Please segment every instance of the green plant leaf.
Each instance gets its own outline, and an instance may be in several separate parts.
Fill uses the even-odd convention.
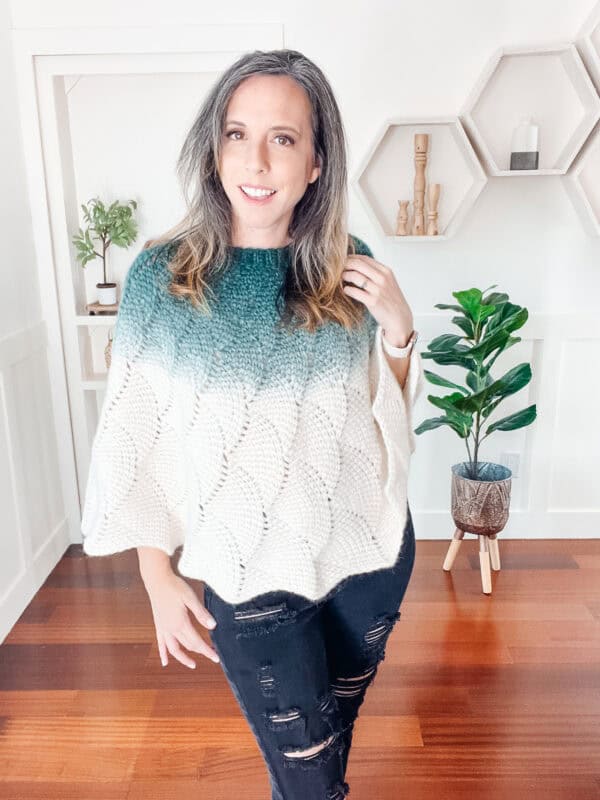
[[[497,311],[500,306],[508,301],[508,295],[505,293],[493,293],[488,296],[482,298],[482,304],[489,305],[494,305]]]
[[[483,419],[486,419],[494,410],[504,398],[501,396],[496,398],[490,403],[482,408],[481,414]]]
[[[452,317],[451,321],[459,327],[465,334],[468,339],[474,339],[475,334],[472,322],[468,318],[463,315]]]
[[[482,296],[485,295],[486,292],[497,286],[497,284],[495,284],[488,287],[484,290],[482,290]]]
[[[499,329],[490,335],[486,335],[479,343],[471,348],[470,355],[475,361],[480,363],[484,361],[487,356],[497,348],[503,348],[509,337],[509,333],[503,329]]]
[[[431,351],[439,351],[448,350],[452,348],[460,342],[463,336],[450,334],[443,334],[431,340],[428,346]]]
[[[483,389],[462,400],[458,405],[461,410],[475,413],[481,412],[484,406],[497,395],[503,398],[518,391],[530,381],[531,377],[531,370],[530,365],[526,363],[522,363],[509,370],[506,374],[499,379],[491,382]]]
[[[434,395],[428,395],[427,398],[432,404],[446,411],[449,422],[459,435],[464,438],[469,435],[473,422],[473,416],[469,413],[463,412],[461,408],[457,407],[464,398],[462,394],[457,392],[442,397],[438,397]]]
[[[463,310],[462,306],[454,304],[449,304],[439,303],[434,305],[435,308],[441,309],[445,309],[454,310],[459,312],[463,312]]]
[[[474,371],[468,371],[465,381],[470,389],[474,392],[478,392],[487,386],[488,386],[494,381],[484,368],[479,375]]]
[[[425,377],[433,384],[450,388],[454,388],[464,394],[468,394],[468,390],[461,386],[452,382],[433,372],[425,369],[423,371]]]
[[[536,417],[536,404],[530,406],[501,419],[491,424],[486,430],[486,435],[495,430],[510,431],[526,426],[532,423]]]
[[[457,299],[460,305],[470,319],[477,324],[479,311],[481,305],[481,299],[482,295],[481,290],[474,288],[462,291],[452,292],[453,296]]]
[[[446,416],[431,418],[421,423],[414,430],[415,434],[419,434],[442,425],[447,425],[453,429],[461,438],[466,438],[469,434],[467,431],[465,434],[465,426],[457,423]]]
[[[449,395],[441,397],[433,395],[428,395],[427,398],[431,403],[446,411],[455,409],[455,403],[464,399],[464,395],[459,392],[454,392]]]
[[[479,316],[477,321],[479,324],[484,323],[486,319],[494,314],[496,310],[496,305],[486,305],[482,304],[479,309]]]
[[[528,313],[527,309],[509,302],[505,302],[499,309],[488,321],[487,332],[501,328],[509,332],[513,331],[524,325],[528,318]]]
[[[477,364],[468,354],[471,348],[465,346],[459,350],[457,347],[452,350],[431,352],[425,351],[421,352],[421,357],[426,359],[430,358],[440,365],[458,365],[471,370],[476,368]]]
[[[427,431],[441,426],[442,425],[450,425],[450,422],[447,417],[443,416],[439,416],[441,417],[430,418],[420,423],[414,431],[417,435]]]

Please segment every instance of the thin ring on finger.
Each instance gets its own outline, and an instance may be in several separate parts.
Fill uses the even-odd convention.
[[[384,279],[381,272],[379,272],[376,268],[366,264],[362,263],[359,265],[351,267],[344,270],[344,279],[351,281],[359,288],[364,289],[368,282],[372,282],[374,284],[383,285]],[[359,283],[359,279],[363,279],[361,283]]]
[[[364,291],[369,281],[369,277],[362,272],[358,270],[345,270],[349,273],[355,272],[357,276],[355,280],[354,276],[349,274],[347,277],[349,283],[354,286]],[[358,282],[358,278],[360,277],[365,278],[360,285]]]

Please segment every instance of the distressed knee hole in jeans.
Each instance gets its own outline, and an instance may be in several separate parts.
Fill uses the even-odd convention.
[[[334,683],[332,683],[332,690],[337,697],[354,697],[360,695],[365,690],[377,671],[377,665],[373,665],[365,672],[359,676],[347,677],[337,677]]]
[[[276,683],[271,663],[269,662],[264,662],[258,666],[258,682],[263,696],[268,697],[276,697]]]
[[[278,710],[268,711],[264,712],[265,722],[266,726],[271,730],[278,732],[299,729],[304,733],[306,732],[306,717],[297,706],[282,711]]]
[[[284,766],[289,767],[299,766],[302,768],[307,769],[313,766],[320,766],[333,756],[338,754],[343,746],[343,739],[339,732],[335,732],[328,735],[323,739],[319,739],[312,741],[306,746],[292,748],[284,745],[278,748],[284,759]]]
[[[320,723],[324,721],[328,731],[319,738],[310,741],[307,745],[293,747],[283,744],[278,749],[284,759],[284,764],[289,767],[298,765],[305,768],[322,764],[334,755],[339,753],[344,744],[340,729],[341,721],[337,701],[329,689],[323,696],[317,698],[315,709]],[[307,716],[297,706],[283,711],[277,710],[266,713],[268,727],[277,731],[285,731],[295,727],[302,727],[302,733],[307,732]]]
[[[374,623],[364,635],[363,640],[364,644],[363,649],[364,654],[368,656],[374,654],[378,661],[383,660],[385,653],[385,646],[390,633],[396,622],[401,617],[401,612],[398,611],[392,614],[384,614],[379,616]]]
[[[376,674],[379,662],[383,660],[385,653],[385,646],[390,633],[401,612],[390,614],[382,614],[377,617],[363,636],[363,655],[370,661],[370,666],[366,667],[359,675],[351,676],[338,676],[331,685],[333,692],[337,697],[344,698],[358,697],[364,693]]]

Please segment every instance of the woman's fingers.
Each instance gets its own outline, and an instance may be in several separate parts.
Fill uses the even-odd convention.
[[[175,635],[166,633],[165,638],[166,644],[169,651],[176,659],[189,668],[196,668],[196,663],[187,654],[182,648],[180,643]]]
[[[212,629],[216,626],[216,622],[210,613],[200,601],[198,597],[190,586],[190,594],[186,598],[186,604],[200,624],[207,628]]]
[[[342,274],[343,280],[350,281],[360,288],[366,277],[371,285],[372,286],[383,286],[385,282],[385,279],[382,274],[376,271],[368,271],[366,270],[362,271],[358,269],[346,269]]]
[[[204,641],[193,625],[188,612],[190,608],[204,627],[210,627],[211,616],[207,609],[202,605],[191,586],[179,576],[173,574],[166,579],[146,585],[147,590],[150,598],[161,662],[165,667],[168,662],[168,653],[172,654],[176,659],[189,668],[195,668],[196,662],[182,649],[182,645],[189,650],[200,653],[216,663],[220,661],[218,654],[211,646]]]
[[[160,632],[157,632],[157,639],[159,654],[162,666],[167,666],[168,663],[167,650],[165,643],[164,638]]]
[[[201,637],[197,636],[195,645],[183,634],[159,634],[157,636],[158,646],[161,663],[165,667],[168,663],[168,652],[170,652],[176,659],[189,668],[195,668],[196,664],[181,647],[182,644],[189,650],[200,653],[216,663],[220,661],[219,657],[215,650],[205,643]]]
[[[190,623],[186,628],[174,634],[187,649],[204,655],[216,662],[220,660],[215,650],[206,643]]]
[[[378,276],[385,276],[387,272],[390,272],[389,268],[385,265],[367,256],[360,254],[356,254],[347,257],[347,263],[351,269],[352,268],[362,271],[372,279],[375,281]]]

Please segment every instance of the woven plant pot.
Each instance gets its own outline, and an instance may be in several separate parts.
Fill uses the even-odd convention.
[[[456,527],[463,531],[481,535],[494,535],[504,528],[508,519],[509,513],[512,472],[508,467],[491,462],[478,462],[478,480],[467,478],[469,462],[462,462],[452,466],[451,501],[451,511]]]

